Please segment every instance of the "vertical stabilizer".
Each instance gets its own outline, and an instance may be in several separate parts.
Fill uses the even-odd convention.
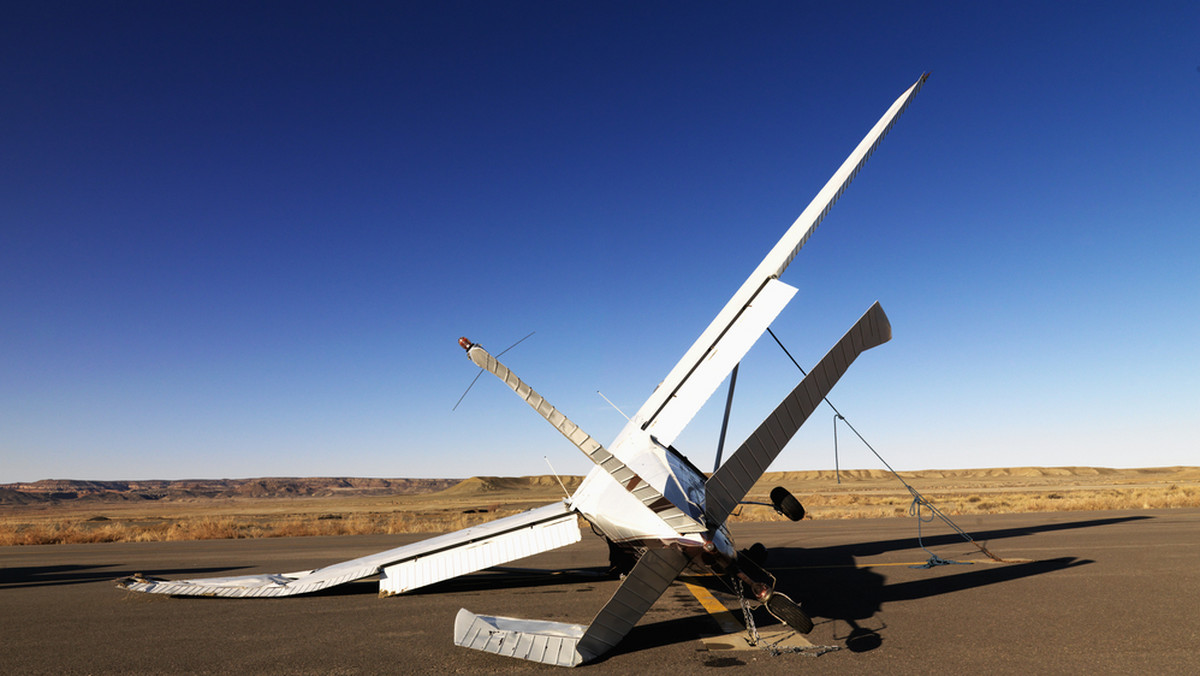
[[[820,361],[817,365],[740,446],[706,483],[705,517],[710,526],[721,525],[795,433],[817,407],[859,354],[891,339],[891,326],[880,305],[876,302]]]

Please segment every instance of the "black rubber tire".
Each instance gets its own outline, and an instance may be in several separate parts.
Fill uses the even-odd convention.
[[[811,632],[814,626],[812,621],[797,604],[785,595],[779,592],[773,592],[767,599],[765,604],[769,612],[775,617],[796,631],[802,634],[807,634]]]
[[[804,518],[805,511],[801,503],[786,489],[781,486],[776,486],[770,493],[770,498],[777,511],[781,513],[791,520],[796,522]]]

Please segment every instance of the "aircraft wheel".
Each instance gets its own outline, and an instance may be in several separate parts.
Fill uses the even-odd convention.
[[[779,592],[774,592],[768,598],[765,603],[768,610],[772,615],[799,633],[806,634],[812,631],[814,625],[812,621],[796,603],[785,595]]]
[[[770,498],[777,511],[783,514],[792,521],[798,521],[804,518],[805,511],[801,503],[786,489],[781,486],[777,486],[770,492]]]

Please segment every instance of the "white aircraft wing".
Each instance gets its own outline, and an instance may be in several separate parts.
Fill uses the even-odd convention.
[[[575,513],[562,501],[544,507],[386,551],[312,570],[280,574],[267,574],[182,580],[166,580],[138,575],[119,580],[118,585],[132,591],[183,596],[249,597],[277,597],[308,593],[380,574],[380,595],[396,594],[577,542],[582,538]]]
[[[780,290],[771,283],[781,275],[885,136],[927,79],[927,72],[893,103],[754,271],[641,407],[633,420],[664,445],[670,445],[787,302],[791,296],[781,300]],[[766,312],[752,312],[757,304],[766,304],[774,314],[762,324]],[[736,341],[728,341],[729,334],[739,334]]]

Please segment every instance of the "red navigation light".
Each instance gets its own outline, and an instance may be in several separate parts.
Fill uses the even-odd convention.
[[[473,345],[469,339],[465,337],[460,337],[458,342],[461,347],[465,350],[469,350]]]

